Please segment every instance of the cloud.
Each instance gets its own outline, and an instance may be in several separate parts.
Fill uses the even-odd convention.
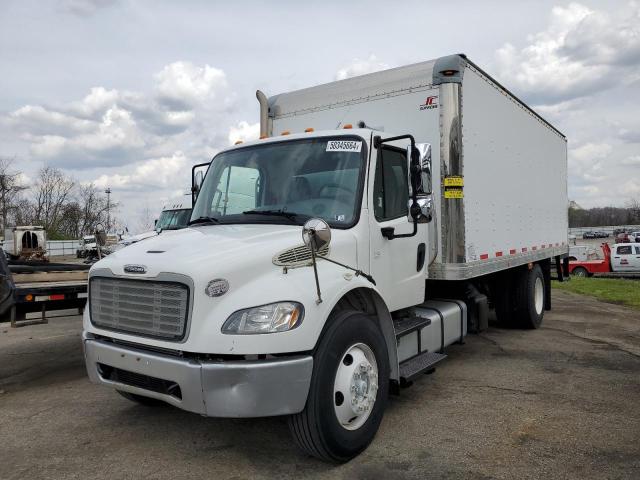
[[[640,167],[640,155],[636,155],[625,158],[621,161],[621,165],[628,166]]]
[[[254,140],[259,138],[260,130],[260,124],[258,123],[250,124],[245,121],[241,121],[235,126],[231,126],[229,129],[229,134],[228,136],[229,144],[234,144],[239,141],[245,141]]]
[[[161,102],[176,110],[186,110],[192,108],[200,102],[216,100],[218,91],[227,87],[226,75],[223,71],[207,65],[199,67],[189,62],[179,62],[168,64],[159,72],[155,76],[157,87],[158,96]]]
[[[370,54],[368,58],[363,60],[356,58],[348,65],[338,70],[335,76],[335,80],[341,80],[352,77],[366,74],[390,68],[391,67],[387,64],[378,60],[374,54]]]
[[[91,16],[99,10],[116,4],[120,0],[61,0],[59,3],[59,9],[63,12],[83,17]]]
[[[597,91],[611,88],[616,85],[636,79],[640,60],[640,6],[632,1],[627,8],[612,13],[591,9],[578,3],[571,3],[565,7],[557,6],[552,9],[550,21],[546,29],[529,37],[529,45],[519,48],[510,43],[504,44],[495,54],[497,77],[533,104],[551,104],[581,97]]]
[[[618,137],[625,142],[630,143],[640,143],[640,130],[634,129],[635,130],[621,129],[618,133]]]
[[[19,130],[26,131],[33,135],[71,135],[90,131],[94,127],[92,122],[88,120],[63,113],[49,110],[39,105],[26,105],[9,114],[7,121],[9,125]]]
[[[106,111],[100,121],[91,132],[68,137],[57,135],[44,135],[34,138],[31,147],[31,153],[36,157],[46,160],[64,157],[66,166],[85,167],[95,165],[95,160],[100,157],[107,159],[111,165],[125,163],[131,159],[131,154],[143,148],[146,144],[143,135],[129,111],[114,106]]]
[[[205,132],[234,109],[234,94],[230,92],[224,72],[208,65],[198,66],[188,62],[179,61],[168,64],[154,75],[150,94],[106,88],[102,86],[94,87],[81,99],[57,106],[26,105],[0,118],[0,123],[8,126],[29,145],[29,152],[34,160],[44,160],[54,166],[79,169],[119,166],[149,158],[167,156],[178,150],[193,149],[203,150],[202,139],[211,140]],[[215,143],[220,147],[224,142],[224,136],[214,136]],[[243,138],[249,134],[250,126],[240,126]]]
[[[587,143],[576,148],[570,149],[568,153],[568,165],[569,171],[574,183],[582,184],[592,182],[597,182],[606,178],[606,169],[603,168],[603,161],[609,157],[613,150],[612,146],[608,144],[603,144]]]
[[[167,188],[173,190],[177,189],[176,181],[188,168],[187,158],[182,151],[176,151],[170,156],[150,159],[139,163],[128,173],[108,175],[104,174],[98,177],[93,183],[100,188],[106,188],[107,186],[123,190],[155,189],[159,188],[163,189]]]

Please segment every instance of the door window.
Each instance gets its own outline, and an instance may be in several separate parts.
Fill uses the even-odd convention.
[[[398,218],[408,214],[408,208],[409,188],[408,183],[406,155],[404,151],[387,147],[382,147],[381,155],[377,163],[374,182],[374,213],[375,217],[379,222]]]

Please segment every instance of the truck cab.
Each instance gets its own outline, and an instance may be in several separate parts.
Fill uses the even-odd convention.
[[[614,245],[611,254],[611,268],[613,272],[640,272],[640,244],[636,243],[620,243]]]

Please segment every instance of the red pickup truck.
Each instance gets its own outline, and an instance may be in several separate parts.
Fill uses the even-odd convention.
[[[610,273],[614,272],[619,273],[640,273],[640,243],[619,243],[614,245],[613,250],[606,242],[601,245],[604,259],[579,261],[569,261],[569,271],[571,275],[584,277],[599,273]]]

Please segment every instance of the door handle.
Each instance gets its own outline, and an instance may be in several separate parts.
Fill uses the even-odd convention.
[[[417,270],[418,272],[422,270],[424,266],[426,255],[426,247],[425,243],[421,243],[418,245],[417,254]]]

